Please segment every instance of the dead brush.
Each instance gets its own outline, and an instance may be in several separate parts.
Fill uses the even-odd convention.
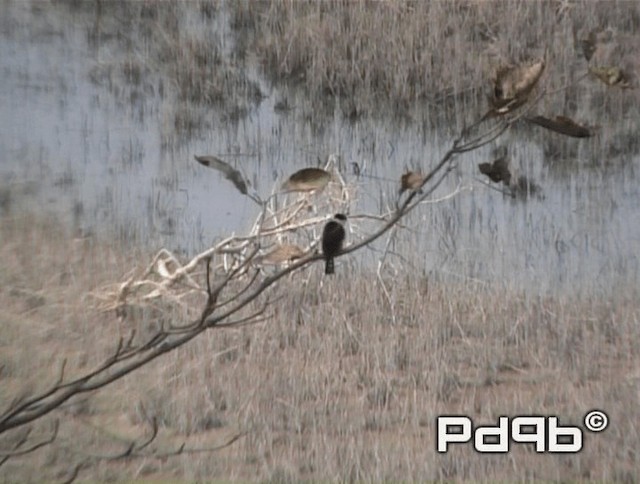
[[[94,292],[98,308],[104,311],[119,310],[130,305],[146,307],[158,300],[180,309],[189,319],[196,320],[200,317],[195,308],[201,307],[212,287],[222,289],[230,282],[241,293],[253,284],[263,271],[262,266],[270,265],[274,250],[283,247],[296,247],[295,256],[276,261],[277,265],[286,265],[300,259],[307,259],[318,251],[317,244],[319,236],[317,226],[325,222],[328,214],[348,211],[356,190],[355,186],[346,184],[337,171],[336,158],[331,155],[326,167],[333,175],[333,179],[321,193],[282,193],[276,186],[272,195],[264,202],[257,200],[264,207],[246,236],[229,236],[186,262],[181,262],[177,256],[165,249],[158,252],[146,269],[131,275],[123,283]],[[235,298],[231,298],[223,304],[231,304]]]

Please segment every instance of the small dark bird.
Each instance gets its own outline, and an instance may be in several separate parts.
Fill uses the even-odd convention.
[[[334,274],[334,258],[341,250],[346,234],[344,226],[347,218],[344,214],[338,213],[326,224],[323,230],[322,241],[322,250],[326,260],[325,267],[325,274]]]
[[[478,166],[481,173],[489,177],[495,183],[503,182],[504,186],[509,186],[511,181],[511,173],[509,169],[509,165],[506,157],[501,157],[490,163],[480,163]]]
[[[400,196],[404,191],[409,190],[415,190],[419,188],[422,184],[424,177],[420,172],[409,171],[401,176],[401,186],[399,192]]]
[[[331,174],[323,169],[317,168],[304,168],[292,174],[283,185],[282,188],[288,191],[310,191],[321,190],[325,188],[331,179]]]
[[[248,191],[248,185],[241,173],[236,169],[232,167],[227,163],[220,159],[214,156],[199,156],[195,156],[196,161],[205,166],[217,170],[224,174],[226,179],[232,182],[234,185],[242,194],[247,195]]]

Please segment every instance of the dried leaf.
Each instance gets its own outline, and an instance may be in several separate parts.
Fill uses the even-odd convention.
[[[196,154],[195,159],[204,166],[214,169],[224,174],[225,178],[233,183],[236,188],[245,196],[248,192],[248,184],[240,172],[222,160],[214,156],[197,156]]]
[[[497,114],[503,114],[508,112],[525,103],[529,95],[538,82],[545,68],[545,63],[544,58],[530,64],[511,67],[503,67],[498,70],[495,77],[493,98],[492,102]]]
[[[553,119],[542,116],[533,116],[535,117],[525,118],[530,122],[555,132],[572,137],[581,138],[591,137],[593,134],[592,130],[588,127],[577,123],[570,118],[563,116],[557,116]]]
[[[331,179],[330,173],[322,169],[316,168],[304,168],[292,174],[284,184],[282,188],[289,191],[307,191],[320,190],[324,189]]]
[[[424,177],[422,174],[423,173],[410,171],[401,176],[401,187],[399,191],[400,196],[404,191],[409,190],[415,190],[419,188],[422,184]]]
[[[621,69],[615,66],[603,66],[601,67],[590,67],[589,69],[591,73],[608,86],[615,86],[623,88],[627,88],[630,87],[630,83],[628,75]]]
[[[478,166],[481,173],[489,177],[495,183],[503,182],[503,184],[508,186],[511,181],[511,173],[509,169],[509,163],[505,157],[502,157],[495,160],[491,163],[480,163]]]
[[[277,265],[286,262],[292,261],[301,257],[304,255],[304,251],[296,245],[290,244],[283,244],[277,246],[272,250],[266,254],[257,258],[256,261],[258,264],[269,265]]]

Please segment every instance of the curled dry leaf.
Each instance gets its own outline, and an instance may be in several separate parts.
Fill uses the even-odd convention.
[[[415,171],[409,171],[401,176],[401,186],[399,191],[399,195],[408,190],[416,190],[422,185],[424,178],[423,174],[419,172]]]
[[[491,101],[496,113],[501,114],[507,113],[524,104],[527,100],[529,95],[538,82],[544,71],[545,65],[544,58],[532,63],[517,66],[503,67],[497,70],[495,77],[493,97]]]
[[[214,156],[197,156],[196,154],[195,159],[204,166],[214,169],[224,174],[225,178],[233,183],[240,193],[246,195],[248,192],[248,184],[240,172],[222,160]]]
[[[300,258],[304,255],[304,251],[296,245],[290,244],[282,244],[277,246],[266,254],[257,258],[256,261],[258,264],[269,265],[277,265],[285,262],[289,262]]]
[[[490,163],[480,163],[478,166],[481,173],[489,177],[495,183],[503,182],[504,185],[509,186],[511,179],[511,173],[509,169],[509,164],[506,157],[501,157]]]
[[[597,49],[597,35],[596,31],[591,31],[586,38],[580,39],[579,42],[582,52],[588,63],[595,53]]]
[[[282,187],[285,191],[312,191],[324,189],[331,179],[330,173],[320,168],[304,168],[291,175],[285,182]]]
[[[589,69],[592,74],[608,86],[615,86],[623,88],[630,88],[630,82],[629,77],[621,68],[614,66],[604,66],[600,67],[590,67]]]
[[[579,138],[584,138],[591,137],[593,133],[592,129],[587,126],[579,124],[570,118],[563,116],[556,116],[552,119],[542,116],[536,116],[527,118],[527,121],[563,135]]]

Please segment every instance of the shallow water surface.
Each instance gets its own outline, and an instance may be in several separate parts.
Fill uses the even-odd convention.
[[[131,31],[132,47],[123,52],[110,39],[92,38],[92,15],[48,3],[3,2],[0,50],[0,169],[3,210],[17,212],[24,210],[50,214],[80,233],[129,241],[154,249],[162,246],[190,254],[205,249],[217,236],[248,230],[258,213],[257,206],[218,174],[196,164],[193,155],[216,154],[243,172],[260,195],[265,196],[290,173],[305,166],[316,166],[333,152],[340,155],[346,180],[357,184],[359,197],[350,213],[379,213],[395,205],[399,175],[408,167],[427,169],[439,160],[451,143],[453,128],[426,131],[418,113],[414,121],[362,119],[353,123],[341,115],[309,114],[303,92],[281,90],[260,76],[256,60],[242,64],[265,97],[252,104],[239,104],[236,110],[193,103],[186,112],[203,123],[191,129],[181,128],[175,83],[146,63],[144,40]],[[587,140],[565,139],[524,126],[507,133],[492,145],[460,157],[457,166],[432,198],[444,200],[423,206],[408,218],[409,229],[402,231],[389,262],[440,279],[467,279],[529,290],[534,294],[581,291],[607,294],[623,287],[638,288],[640,232],[637,143],[625,143],[618,133],[638,132],[637,118],[611,123],[598,136]],[[494,147],[507,146],[512,166],[542,186],[542,195],[516,201],[487,186],[477,170],[477,163],[490,160]],[[218,39],[226,56],[234,42],[223,8],[213,19],[196,13],[184,16],[188,28]],[[146,66],[139,72],[133,63],[128,82],[111,75],[111,67],[131,58]],[[365,251],[351,255],[348,264],[368,264],[379,252]],[[352,161],[367,169],[359,178],[350,169]],[[281,111],[276,104],[286,98],[291,109]],[[445,197],[459,187],[459,195]]]

